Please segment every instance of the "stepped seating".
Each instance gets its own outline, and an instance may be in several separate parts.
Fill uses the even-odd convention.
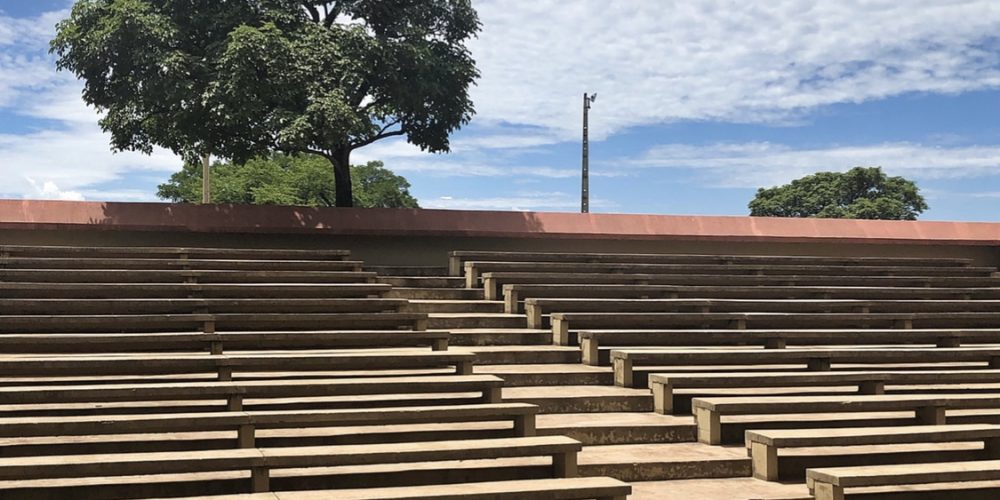
[[[293,283],[245,284],[237,283],[223,284],[169,283],[22,283],[0,282],[0,296],[11,299],[130,299],[147,299],[153,297],[165,299],[188,298],[227,299],[252,299],[266,296],[280,299],[303,298],[372,298],[385,296],[391,289],[391,285],[379,283],[344,283],[326,284],[320,283],[298,284]]]
[[[454,485],[410,486],[403,488],[368,488],[357,490],[297,491],[235,495],[223,497],[188,497],[180,500],[323,500],[334,498],[341,500],[562,500],[624,500],[631,492],[631,486],[615,479],[600,477],[579,477],[532,480],[483,482]]]
[[[753,299],[815,299],[880,300],[1000,300],[1000,288],[962,288],[831,286],[819,287],[797,286],[723,286],[667,285],[592,284],[585,287],[569,284],[505,284],[502,289],[505,313],[524,313],[524,303],[529,299]]]
[[[635,366],[646,366],[659,367],[668,366],[773,365],[796,365],[814,371],[829,371],[834,365],[849,364],[866,364],[877,370],[878,365],[891,364],[915,364],[932,365],[936,363],[970,363],[992,368],[1000,368],[1000,348],[889,348],[860,348],[856,349],[836,348],[742,349],[631,349],[612,350],[611,354],[616,385],[627,387],[646,387],[648,380],[647,373],[635,371]]]
[[[982,461],[934,463],[924,464],[907,464],[811,469],[807,471],[807,485],[816,500],[844,500],[846,488],[857,488],[883,486],[907,487],[905,491],[913,491],[912,486],[925,484],[944,483],[939,490],[923,491],[945,496],[960,494],[966,489],[972,490],[975,496],[969,498],[995,498],[1000,490],[995,484],[982,485],[979,481],[995,481],[1000,479],[1000,460],[986,460]]]
[[[923,443],[980,442],[984,443],[983,458],[997,458],[1000,454],[1000,425],[990,424],[946,425],[877,427],[838,429],[791,429],[746,431],[746,446],[753,460],[753,472],[755,477],[776,482],[779,478],[800,477],[804,475],[804,467],[794,471],[780,468],[779,451],[789,448],[866,446]]]
[[[277,259],[344,260],[350,257],[350,251],[337,249],[280,249],[186,247],[134,246],[40,246],[18,245],[0,245],[0,258],[21,257],[92,257],[97,256],[105,258],[161,258],[190,259]]]
[[[361,261],[334,260],[297,260],[283,259],[261,260],[229,259],[175,259],[153,258],[115,258],[112,265],[117,269],[150,270],[232,270],[285,271],[293,270],[306,271],[346,271],[361,272],[363,264]],[[16,270],[61,269],[73,270],[104,269],[110,264],[108,258],[56,257],[9,257],[0,261],[0,269]]]

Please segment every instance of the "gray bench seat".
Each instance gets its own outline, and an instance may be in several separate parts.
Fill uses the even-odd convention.
[[[271,249],[195,247],[123,246],[44,246],[22,245],[0,245],[0,257],[25,256],[48,257],[76,257],[99,256],[107,258],[154,257],[191,258],[264,259],[300,259],[323,260],[343,260],[350,256],[349,250],[330,249]]]
[[[230,495],[225,496],[185,497],[176,500],[395,500],[595,500],[625,500],[631,493],[631,486],[616,479],[605,477],[577,477],[569,478],[537,479],[415,486],[379,488],[297,491],[284,491]]]
[[[985,457],[1000,458],[1000,425],[990,424],[953,424],[946,425],[847,428],[843,429],[805,429],[751,430],[746,432],[746,444],[752,459],[754,477],[772,482],[790,476],[789,471],[780,471],[778,453],[783,448],[862,446],[925,443],[965,442],[972,441],[984,442]],[[799,470],[800,475],[805,470]]]
[[[237,298],[225,299],[203,298],[140,298],[118,299],[50,299],[46,298],[18,299],[0,298],[0,316],[12,315],[109,314],[173,314],[196,313],[328,313],[349,312],[353,313],[372,312],[397,312],[409,302],[405,299],[379,298],[314,298],[308,299],[267,297],[263,298]]]
[[[727,416],[748,415],[812,414],[887,412],[915,412],[915,424],[932,425],[946,424],[945,412],[949,409],[1000,409],[1000,394],[917,394],[913,395],[862,395],[840,396],[772,396],[695,398],[691,403],[696,422],[699,442],[710,444],[722,444],[721,418]],[[816,421],[817,426],[823,422]]]
[[[270,283],[264,284],[242,283],[219,284],[176,283],[23,283],[0,282],[0,296],[12,299],[51,298],[100,299],[129,298],[267,298],[358,298],[383,296],[393,287],[389,284],[375,283],[311,283],[307,284],[285,283]]]
[[[145,270],[301,270],[328,271],[362,271],[362,261],[335,260],[303,260],[281,259],[262,260],[258,259],[217,259],[126,258],[62,257],[9,257],[0,261],[0,268],[11,269],[122,269]]]
[[[939,276],[867,276],[757,275],[653,274],[576,273],[515,272],[487,272],[482,275],[485,300],[502,300],[502,286],[510,284],[588,284],[667,285],[762,286],[779,286],[786,287],[799,286],[882,287],[946,287],[953,288],[988,287],[995,288],[1000,286],[1000,278],[995,277]]]
[[[582,361],[590,366],[606,365],[610,363],[610,351],[617,346],[647,346],[664,347],[687,346],[717,346],[756,345],[772,349],[779,349],[790,345],[854,345],[877,344],[931,344],[941,347],[958,347],[964,344],[985,344],[1000,343],[1000,329],[983,328],[973,329],[936,328],[932,329],[763,329],[745,330],[723,329],[631,330],[582,330],[574,333],[582,349]],[[574,332],[570,332],[571,339]]]
[[[570,331],[606,329],[673,329],[696,328],[764,329],[849,328],[992,328],[1000,324],[1000,311],[988,312],[948,312],[887,313],[778,313],[772,312],[654,313],[650,312],[616,313],[551,313],[553,342],[558,345],[572,345],[576,343]]]
[[[807,470],[807,485],[816,500],[845,500],[845,488],[855,488],[879,486],[899,486],[903,492],[906,486],[920,484],[943,483],[954,483],[948,485],[937,494],[946,498],[949,494],[949,490],[960,494],[962,482],[1000,480],[1000,460],[985,460],[979,461],[918,464],[891,464],[875,466],[844,467],[811,469]]]
[[[275,271],[241,270],[129,270],[113,269],[0,269],[0,282],[87,283],[105,282],[118,283],[350,283],[375,281],[377,274],[372,272],[340,271]]]
[[[653,394],[655,411],[664,415],[678,412],[674,398],[676,389],[722,389],[745,388],[802,387],[856,386],[859,394],[884,394],[886,385],[938,385],[1000,383],[1000,370],[976,370],[862,371],[827,372],[792,372],[742,373],[738,372],[722,373],[650,373],[648,384]]]
[[[491,459],[538,456],[552,456],[554,477],[573,477],[577,475],[576,455],[582,448],[581,442],[561,436],[471,440],[355,445],[266,448],[172,452],[0,458],[0,480],[20,480],[112,476],[129,476],[156,474],[180,474],[216,471],[247,470],[251,472],[251,492],[269,491],[269,470],[274,469],[306,468],[440,461]]]
[[[309,349],[393,347],[413,347],[428,346],[437,351],[447,350],[450,333],[442,331],[387,330],[333,330],[329,331],[222,332],[210,333],[193,332],[137,333],[48,334],[38,333],[0,335],[0,353],[97,353],[175,351],[206,351],[216,354],[237,350]]]
[[[1000,348],[863,348],[853,349],[790,348],[788,349],[629,349],[611,350],[616,385],[627,387],[644,387],[648,384],[645,378],[635,376],[634,366],[694,366],[717,365],[799,365],[815,371],[829,371],[832,365],[852,363],[857,364],[932,363],[979,362],[992,368],[1000,368]]]
[[[0,331],[11,333],[95,333],[118,332],[160,332],[201,330],[209,333],[221,330],[259,330],[280,329],[284,330],[307,329],[405,329],[422,330],[426,328],[427,315],[423,313],[393,313],[235,313],[197,314],[127,314],[83,315],[0,315]]]

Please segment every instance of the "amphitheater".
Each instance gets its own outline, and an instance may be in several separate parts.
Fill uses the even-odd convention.
[[[0,200],[0,498],[5,499],[492,499],[775,500],[1000,498],[1000,224],[854,221],[400,210],[322,209]]]

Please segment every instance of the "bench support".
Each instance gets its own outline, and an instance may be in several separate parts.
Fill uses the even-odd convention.
[[[473,362],[470,360],[465,360],[463,361],[458,361],[456,365],[456,373],[459,375],[473,375]]]
[[[720,445],[722,440],[721,431],[721,418],[719,413],[706,408],[699,407],[694,409],[694,413],[697,429],[698,441],[705,444],[716,445]]]
[[[532,437],[537,435],[536,428],[536,415],[534,414],[517,415],[514,419],[514,433],[516,437]]]
[[[237,442],[237,446],[240,448],[255,448],[255,426],[252,424],[246,424],[244,425],[240,425],[238,429]]]
[[[777,448],[755,441],[751,443],[751,455],[752,461],[753,477],[768,481],[777,481],[779,476],[778,471],[778,459]]]
[[[243,411],[243,395],[233,395],[228,398],[227,403],[227,411]]]
[[[615,385],[622,387],[633,387],[633,363],[631,359],[625,358],[613,358],[613,366]]]
[[[492,404],[501,403],[502,401],[502,387],[491,387],[483,391],[483,398],[486,403]]]
[[[599,342],[594,337],[588,337],[586,338],[581,338],[580,343],[582,354],[582,363],[591,366],[600,366],[600,361]]]
[[[578,477],[577,458],[577,452],[570,452],[568,453],[562,453],[553,455],[553,469],[554,477],[563,478]]]
[[[810,371],[831,371],[831,362],[830,358],[812,358],[807,360],[807,369]]]
[[[433,341],[432,342],[431,347],[432,351],[448,351],[449,341],[448,339],[438,339]]]
[[[864,381],[859,384],[859,394],[872,395],[881,395],[885,394],[885,385],[884,381]]]
[[[815,500],[845,500],[844,488],[833,484],[820,482],[814,482],[814,489],[813,493]]]
[[[255,493],[270,492],[269,477],[269,469],[266,467],[255,467],[251,469],[251,491]]]
[[[937,339],[936,343],[936,347],[943,348],[956,348],[961,346],[961,339],[958,337],[942,337]]]
[[[673,403],[673,398],[672,385],[656,382],[651,382],[650,387],[652,391],[654,404],[654,411],[659,414],[672,414],[674,406]]]
[[[984,447],[985,453],[987,458],[992,459],[1000,459],[1000,438],[989,438],[984,440]]]
[[[484,298],[486,300],[493,300],[491,301],[499,300],[499,294],[497,288],[497,283],[495,279],[491,278],[485,278],[484,276],[483,280]]]
[[[551,318],[553,343],[557,345],[567,346],[570,345],[569,322],[561,318]]]
[[[517,292],[509,289],[505,289],[503,293],[504,297],[504,307],[505,313],[510,314],[516,314],[520,312],[519,307],[519,297]]]
[[[926,407],[918,408],[915,412],[917,422],[922,425],[944,425],[946,422],[946,417],[945,408],[942,406],[930,406]]]
[[[218,368],[218,381],[232,381],[232,374],[233,372],[232,367],[224,366]]]
[[[785,349],[787,344],[785,339],[781,338],[770,338],[765,340],[765,349]]]
[[[544,320],[541,307],[536,304],[531,304],[525,303],[525,312],[527,319],[527,328],[532,329],[539,329],[544,328]]]

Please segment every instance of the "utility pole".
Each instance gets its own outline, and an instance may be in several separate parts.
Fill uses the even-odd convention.
[[[207,152],[202,155],[203,178],[202,187],[202,204],[207,204],[211,202],[210,175],[210,153]]]
[[[588,113],[592,103],[596,101],[596,93],[589,96],[584,92],[583,99],[583,128],[582,151],[582,175],[581,198],[581,213],[589,213],[589,132]]]

